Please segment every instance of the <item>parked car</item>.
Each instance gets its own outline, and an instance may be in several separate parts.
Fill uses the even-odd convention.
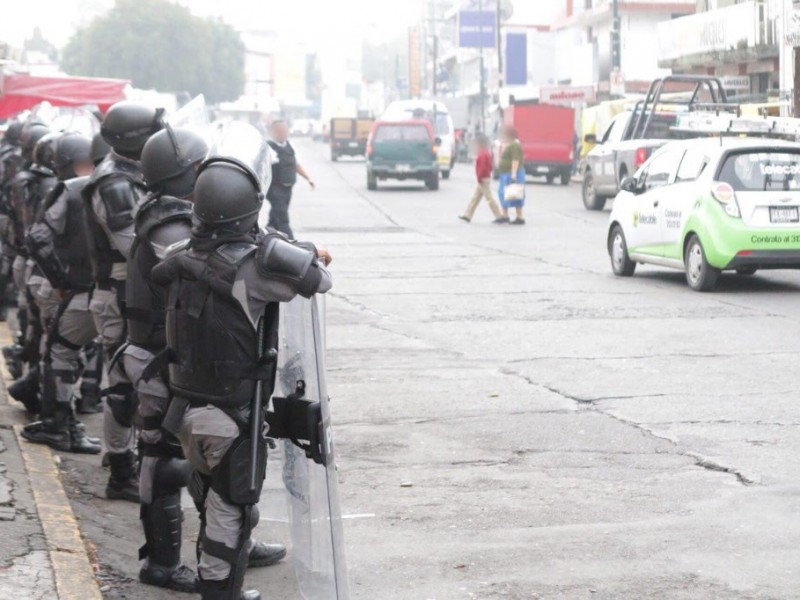
[[[514,126],[524,153],[524,166],[527,176],[544,176],[551,185],[557,178],[562,185],[567,185],[571,179],[575,156],[575,112],[572,108],[546,104],[542,104],[537,101],[511,103],[504,113],[505,124]]]
[[[750,276],[760,269],[800,269],[800,144],[775,139],[734,138],[704,138],[670,143],[655,153],[634,176],[625,179],[610,216],[607,245],[613,271],[617,276],[632,276],[638,264],[651,264],[684,270],[689,287],[700,292],[713,290],[722,271],[733,271],[743,276]]]
[[[430,190],[437,190],[439,186],[439,165],[437,157],[438,147],[441,140],[435,136],[432,124],[426,120],[409,120],[405,121],[378,121],[373,124],[367,147],[367,189],[377,190],[379,180],[393,179],[400,180],[421,180]]]
[[[336,162],[340,156],[365,156],[368,140],[374,120],[362,118],[332,118],[329,126],[330,136],[331,160]]]

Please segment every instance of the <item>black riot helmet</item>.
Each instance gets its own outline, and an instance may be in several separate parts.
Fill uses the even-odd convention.
[[[146,142],[141,155],[141,168],[149,191],[181,198],[190,196],[194,188],[196,177],[195,165],[204,159],[209,149],[207,144],[201,136],[191,130],[183,128],[174,128],[166,124],[166,128],[156,133]]]
[[[51,132],[41,137],[34,147],[32,155],[34,163],[40,167],[51,171],[55,171],[55,162],[56,148],[59,140],[62,135],[60,132]]]
[[[102,135],[106,142],[120,155],[138,160],[144,145],[149,138],[163,127],[163,109],[157,109],[143,103],[128,101],[121,101],[111,106],[107,112],[101,128]]]
[[[269,186],[271,174],[271,155],[269,147],[261,133],[252,126],[236,121],[227,127],[198,170],[194,194],[194,216],[205,227],[221,227],[243,233],[247,232],[255,226],[265,193]]]
[[[110,145],[105,141],[101,133],[96,133],[91,140],[91,160],[96,165],[103,161],[103,160],[112,149]]]
[[[3,138],[3,143],[13,146],[19,146],[23,125],[22,121],[17,120],[9,122]]]
[[[56,145],[54,163],[54,169],[59,179],[66,180],[74,177],[77,175],[74,168],[75,164],[92,164],[91,150],[92,142],[88,137],[76,132],[68,132],[61,135]]]
[[[33,151],[38,141],[50,132],[50,128],[40,122],[31,122],[23,125],[20,137],[20,143],[24,158],[29,161],[33,161]]]

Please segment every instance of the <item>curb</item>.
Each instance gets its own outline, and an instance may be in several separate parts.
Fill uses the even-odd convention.
[[[20,437],[21,426],[17,425],[13,427],[16,440],[27,474],[52,565],[58,600],[103,600],[97,583],[77,521],[63,486],[57,464],[57,456],[46,445],[30,444]],[[7,324],[3,322],[0,326],[0,345],[11,343],[12,337]],[[4,363],[1,371],[5,380],[10,379]]]

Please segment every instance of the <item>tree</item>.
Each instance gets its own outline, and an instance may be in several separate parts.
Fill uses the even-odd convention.
[[[118,0],[112,9],[75,33],[63,50],[61,66],[68,74],[129,79],[136,87],[151,88],[166,92],[188,91],[192,96],[203,92],[210,103],[238,99],[244,88],[245,47],[238,33],[232,27],[217,19],[202,19],[191,14],[188,9],[167,0]]]

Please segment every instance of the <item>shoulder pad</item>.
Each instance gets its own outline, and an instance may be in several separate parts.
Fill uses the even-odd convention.
[[[87,176],[83,176],[81,177],[77,177],[63,181],[62,183],[67,190],[71,192],[80,192],[87,184],[90,178]]]
[[[137,165],[128,161],[124,161],[110,153],[94,170],[91,176],[91,182],[96,183],[104,179],[113,175],[120,175],[139,185],[144,185],[144,179],[140,169]]]
[[[39,176],[46,177],[54,177],[55,173],[51,169],[41,166],[37,164],[33,164],[29,170]]]
[[[160,196],[150,195],[137,209],[135,215],[137,234],[146,235],[149,230],[156,226],[178,221],[184,221],[191,222],[192,214],[192,206],[191,202],[169,196]]]
[[[244,242],[232,242],[217,247],[216,253],[230,264],[236,265],[241,263],[249,256],[255,252],[258,247],[256,244]]]
[[[49,193],[45,201],[45,209],[50,208],[56,201],[60,196],[66,192],[69,193],[69,189],[68,189],[65,181],[59,181],[53,188]]]

